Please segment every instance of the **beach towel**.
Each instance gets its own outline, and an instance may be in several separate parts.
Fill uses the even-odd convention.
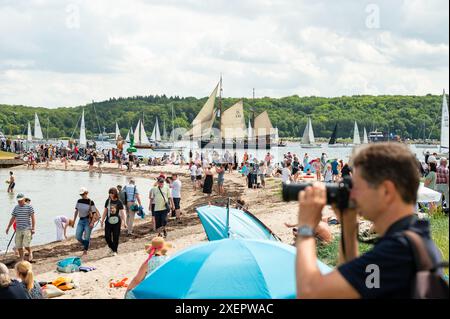
[[[76,288],[76,286],[72,279],[67,277],[58,277],[58,278],[54,280],[55,281],[48,283],[53,285],[63,291],[70,290]]]

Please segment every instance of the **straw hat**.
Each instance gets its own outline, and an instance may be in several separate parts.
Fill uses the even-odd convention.
[[[173,245],[170,243],[165,241],[164,238],[160,237],[155,237],[154,239],[153,237],[151,244],[149,244],[145,245],[145,249],[148,254],[150,254],[152,249],[156,249],[155,254],[161,255],[165,255],[169,249],[173,248]]]

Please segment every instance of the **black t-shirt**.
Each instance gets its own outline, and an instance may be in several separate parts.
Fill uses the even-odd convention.
[[[105,203],[105,207],[106,209],[107,207],[109,216],[117,216],[120,218],[119,212],[124,209],[123,203],[119,200],[113,200],[107,199]]]
[[[412,284],[416,268],[412,249],[408,241],[405,236],[401,234],[404,230],[411,230],[417,233],[424,239],[433,260],[436,264],[441,261],[441,254],[431,239],[430,235],[429,222],[424,220],[419,220],[414,216],[408,216],[394,223],[377,243],[372,250],[361,256],[349,262],[338,267],[338,270],[345,279],[358,291],[362,298],[411,298]],[[374,265],[378,266],[379,272],[379,288],[369,288],[366,284],[366,280],[372,281],[370,277],[374,274],[373,267],[369,265]]]
[[[0,288],[0,300],[3,299],[31,299],[30,296],[25,289],[21,283],[16,280],[12,280],[9,286],[4,288]]]
[[[348,166],[344,166],[341,171],[342,177],[346,176],[350,176],[350,172],[352,171],[350,167]]]

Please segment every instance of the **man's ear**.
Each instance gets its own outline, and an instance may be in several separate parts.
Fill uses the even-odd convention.
[[[380,185],[383,197],[390,203],[395,200],[396,197],[398,193],[398,191],[395,185],[392,181],[388,180],[384,180]]]

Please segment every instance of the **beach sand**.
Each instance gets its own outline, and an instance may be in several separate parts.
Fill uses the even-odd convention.
[[[97,231],[93,233],[89,252],[87,256],[82,257],[83,265],[96,267],[97,269],[88,273],[79,272],[68,274],[63,274],[56,272],[56,265],[57,261],[70,256],[81,256],[81,246],[73,237],[63,242],[56,242],[34,247],[34,260],[33,268],[37,281],[52,281],[60,276],[69,277],[75,280],[78,287],[58,298],[123,298],[126,288],[109,288],[109,280],[120,280],[126,277],[131,281],[140,266],[147,256],[144,250],[144,245],[150,243],[152,238],[157,235],[151,229],[151,217],[147,216],[142,220],[137,218],[133,236],[129,237],[122,233],[120,240],[119,252],[117,256],[110,257],[102,231]],[[266,178],[266,189],[248,189],[244,184],[244,179],[238,172],[227,173],[225,179],[225,196],[214,195],[209,198],[199,190],[193,191],[187,166],[168,166],[144,167],[136,168],[130,173],[123,171],[123,175],[156,178],[161,172],[168,174],[175,172],[179,173],[183,184],[182,193],[182,200],[183,224],[176,224],[174,220],[169,220],[167,240],[175,245],[170,254],[198,243],[207,241],[206,235],[195,211],[196,207],[216,201],[225,201],[229,197],[235,200],[241,196],[245,201],[250,212],[256,216],[286,243],[290,245],[293,241],[292,229],[285,227],[284,222],[295,223],[297,219],[298,203],[294,202],[288,203],[283,202],[281,198],[281,178]],[[85,161],[71,161],[67,170],[76,171],[87,171],[88,167]],[[118,174],[117,164],[102,164],[102,172]],[[64,165],[58,161],[53,161],[48,169],[64,170]],[[3,261],[11,268],[16,261],[10,253]],[[36,169],[45,169],[45,163],[39,165]],[[325,215],[331,214],[328,208],[323,210]],[[338,228],[333,228],[333,232],[337,232]]]

